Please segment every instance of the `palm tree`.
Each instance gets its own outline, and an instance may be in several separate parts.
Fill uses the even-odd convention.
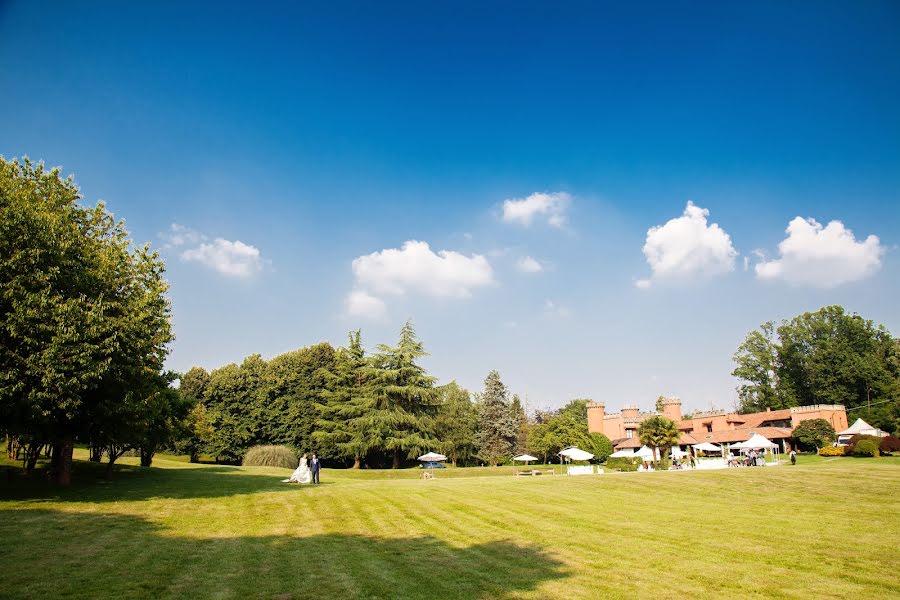
[[[658,458],[655,462],[658,469],[659,461],[668,454],[670,448],[678,444],[681,434],[675,422],[661,415],[656,415],[645,420],[639,425],[638,434],[641,443],[647,446],[658,450]]]

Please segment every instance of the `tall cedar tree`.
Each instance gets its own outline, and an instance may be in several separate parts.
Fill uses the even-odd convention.
[[[364,446],[370,450],[390,453],[392,457],[392,467],[399,468],[403,457],[412,458],[433,444],[433,416],[437,411],[440,393],[434,388],[435,378],[430,376],[416,361],[427,354],[422,343],[417,337],[411,322],[407,321],[401,331],[398,346],[379,345],[377,354],[372,357],[364,371],[367,380],[366,393],[354,402],[359,415],[351,420],[351,427],[357,431],[364,431]]]
[[[485,379],[483,392],[480,396],[478,410],[479,414],[477,440],[479,457],[490,465],[495,466],[505,458],[511,457],[514,450],[518,434],[517,420],[512,415],[507,388],[502,382],[499,374],[496,370],[492,370]]]
[[[365,353],[361,341],[361,332],[358,330],[349,332],[349,343],[347,348],[342,348],[336,353],[333,369],[324,369],[322,373],[325,383],[321,396],[323,401],[318,407],[318,417],[313,438],[318,445],[319,453],[325,456],[342,459],[347,458],[353,460],[353,468],[358,469],[370,449],[365,431],[362,427],[363,423],[367,379]]]

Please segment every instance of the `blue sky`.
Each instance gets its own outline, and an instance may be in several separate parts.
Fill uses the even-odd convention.
[[[366,345],[394,341],[402,321],[412,317],[431,354],[426,364],[444,382],[454,378],[475,391],[492,368],[533,406],[558,406],[575,396],[650,407],[658,394],[679,395],[687,408],[730,407],[735,399],[731,356],[745,333],[762,322],[837,302],[900,333],[900,266],[900,7],[895,3],[644,3],[624,8],[593,3],[423,3],[227,4],[91,2],[75,5],[0,1],[0,155],[39,158],[75,175],[88,201],[102,200],[127,223],[136,240],[153,242],[167,259],[177,338],[169,361],[172,368],[217,367],[255,352],[268,356],[322,340],[343,344],[347,330],[361,327]]]

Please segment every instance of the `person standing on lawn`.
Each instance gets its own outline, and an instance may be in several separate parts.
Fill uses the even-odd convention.
[[[315,453],[313,453],[310,463],[310,470],[312,477],[312,483],[316,484],[320,483],[319,477],[320,469],[320,461]]]
[[[796,463],[796,452],[793,448],[789,453],[791,465],[795,465]]]

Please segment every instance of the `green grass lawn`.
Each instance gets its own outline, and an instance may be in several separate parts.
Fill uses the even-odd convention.
[[[434,481],[419,480],[420,471],[323,471],[320,487],[280,484],[289,470],[201,465],[160,457],[151,469],[140,469],[128,458],[110,483],[97,479],[95,465],[78,462],[78,481],[66,491],[50,488],[41,480],[0,479],[0,535],[6,548],[0,594],[3,598],[553,598],[674,598],[697,597],[883,598],[900,596],[900,458],[867,459],[801,457],[798,466],[695,472],[605,474],[600,476],[513,478],[510,468],[441,469]]]

